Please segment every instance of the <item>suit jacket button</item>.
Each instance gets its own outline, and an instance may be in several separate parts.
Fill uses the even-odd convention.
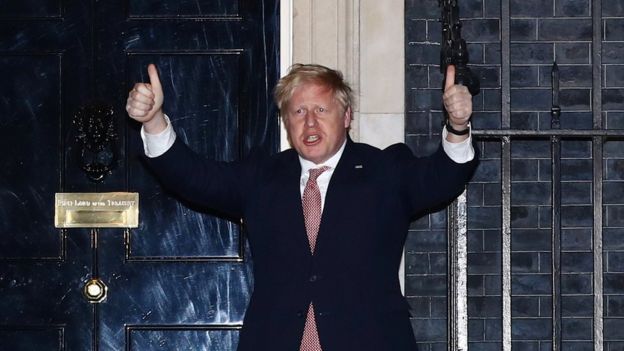
[[[298,316],[296,317],[302,318],[304,315],[302,311],[297,311],[296,315]]]

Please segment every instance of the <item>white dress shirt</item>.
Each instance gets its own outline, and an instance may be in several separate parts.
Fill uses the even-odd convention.
[[[331,167],[317,178],[317,182],[321,195],[321,208],[324,209],[325,197],[329,183],[346,145],[346,140],[337,153],[324,163],[318,165],[299,156],[301,167],[300,190],[302,196],[307,181],[309,177],[309,169],[325,166]],[[167,126],[165,130],[157,134],[152,134],[146,133],[141,127],[141,135],[144,145],[144,150],[147,157],[157,157],[165,153],[173,144],[176,138],[176,134],[171,125],[169,118],[165,115]],[[455,163],[465,163],[471,161],[474,157],[475,152],[472,143],[472,138],[471,133],[467,139],[459,143],[452,143],[446,140],[448,133],[445,126],[442,132],[442,145],[445,152]]]
[[[321,214],[324,207],[326,195],[330,180],[339,161],[346,145],[346,139],[345,141],[337,152],[332,157],[322,164],[316,164],[299,156],[300,166],[301,164],[300,193],[302,197],[307,182],[309,178],[309,170],[315,168],[320,168],[324,166],[330,167],[327,170],[320,174],[316,181],[319,188],[321,196]]]

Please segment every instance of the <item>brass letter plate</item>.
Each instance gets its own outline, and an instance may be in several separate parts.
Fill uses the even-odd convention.
[[[55,193],[55,227],[60,228],[134,228],[138,227],[139,201],[139,197],[138,193],[113,192],[109,193]]]

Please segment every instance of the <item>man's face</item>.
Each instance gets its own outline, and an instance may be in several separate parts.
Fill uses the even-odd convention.
[[[334,97],[331,90],[325,86],[313,83],[306,83],[296,88],[286,108],[285,125],[290,143],[300,156],[317,164],[325,162],[335,154],[346,140],[346,135],[351,119],[351,113],[350,109],[345,110]]]

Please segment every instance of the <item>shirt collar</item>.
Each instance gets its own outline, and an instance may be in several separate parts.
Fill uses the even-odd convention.
[[[346,138],[345,141],[337,152],[325,162],[320,164],[315,164],[314,162],[307,160],[303,158],[299,155],[299,159],[302,171],[302,174],[307,174],[308,170],[314,168],[318,168],[323,166],[327,166],[331,168],[331,169],[335,169],[344,151],[347,142]]]

